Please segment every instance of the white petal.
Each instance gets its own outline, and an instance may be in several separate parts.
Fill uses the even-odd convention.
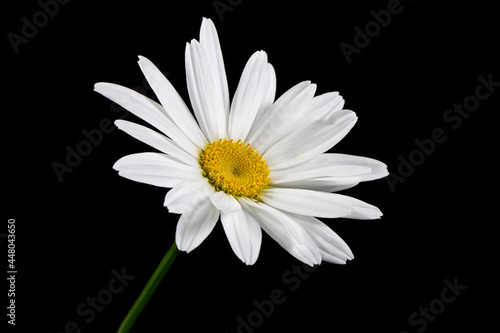
[[[346,243],[331,229],[323,222],[313,217],[287,213],[306,230],[322,252],[323,261],[324,260],[338,264],[344,264],[346,260],[353,259],[354,255]]]
[[[352,213],[352,209],[349,204],[336,197],[337,194],[308,190],[283,188],[268,188],[262,192],[261,197],[263,201],[267,204],[280,209],[297,214],[330,218],[344,217]]]
[[[323,121],[324,118],[333,116],[331,115],[336,112],[341,110],[345,102],[338,92],[329,92],[310,99],[305,99],[302,104],[295,106],[295,109],[287,114],[286,121],[286,127],[281,127],[271,129],[275,133],[277,129],[282,132],[274,135],[277,140],[287,135],[300,131],[300,130],[309,126],[317,121]]]
[[[309,81],[304,81],[291,88],[280,97],[262,116],[258,122],[255,122],[248,136],[248,140],[256,150],[262,153],[272,144],[288,133],[289,124],[295,123],[296,117],[300,115],[303,107],[310,103],[314,95],[317,86]]]
[[[276,74],[273,66],[268,63],[267,65],[268,69],[267,74],[267,89],[265,95],[262,99],[261,106],[259,109],[252,125],[258,123],[263,116],[269,111],[272,106],[275,99],[276,89]]]
[[[352,208],[351,214],[343,217],[345,218],[365,220],[376,219],[380,219],[383,214],[377,207],[355,198],[343,195],[337,194],[335,195],[342,196],[344,200],[348,201]]]
[[[206,138],[211,142],[223,138],[227,138],[227,131],[226,127],[227,119],[227,113],[225,109],[221,87],[217,78],[212,69],[205,53],[202,47],[196,40],[192,40],[191,44],[186,45],[185,61],[188,91],[194,112],[202,130]]]
[[[207,57],[210,69],[212,69],[215,83],[220,87],[224,108],[226,115],[229,111],[229,96],[228,87],[224,64],[222,53],[216,28],[211,19],[203,18],[200,33],[200,43]]]
[[[121,130],[135,138],[166,154],[170,155],[187,164],[193,166],[198,166],[198,161],[191,155],[190,155],[180,147],[173,141],[167,137],[144,126],[123,120],[116,120],[115,125]]]
[[[275,187],[292,188],[302,189],[306,189],[325,192],[337,192],[351,188],[357,185],[357,182],[353,183],[346,183],[348,184],[338,185],[337,179],[331,182],[326,179],[322,178],[316,179],[309,179],[287,182],[282,183],[275,185]]]
[[[199,149],[169,118],[166,112],[161,105],[131,89],[115,84],[101,82],[94,85],[94,90],[121,106],[133,114],[144,120],[162,132],[173,140],[194,157],[198,158]]]
[[[354,112],[346,110],[334,112],[332,116],[318,120],[309,126],[286,136],[271,146],[267,151],[262,154],[264,158],[268,163],[271,170],[276,170],[289,167],[304,162],[325,152],[339,142],[350,130],[354,125],[357,119]]]
[[[224,213],[228,213],[233,212],[240,210],[241,210],[241,206],[236,199],[232,196],[228,195],[222,191],[218,191],[214,193],[209,197],[209,198],[213,205]]]
[[[340,259],[335,255],[327,251],[320,249],[320,252],[322,257],[322,261],[323,261],[335,264],[344,265],[346,264],[346,260]]]
[[[248,208],[258,221],[260,225],[275,241],[296,258],[311,266],[321,263],[321,254],[317,246],[309,235],[298,223],[282,212],[264,204],[252,201],[248,199],[244,199],[244,209]],[[297,233],[301,233],[300,242],[297,237]],[[290,232],[293,228],[297,231]]]
[[[317,178],[329,179],[330,180],[338,179],[340,184],[359,182],[362,175],[370,174],[372,172],[371,168],[365,166],[334,164],[326,165],[323,167],[311,167],[312,163],[304,162],[297,168],[293,167],[274,171],[272,177],[273,184],[278,184],[286,182],[308,179]],[[312,158],[309,162],[313,160]]]
[[[170,213],[176,213],[181,214],[195,210],[206,201],[209,202],[209,196],[214,193],[214,188],[208,183],[207,179],[200,176],[201,179],[185,181],[172,188],[167,194],[165,198],[164,204],[168,209]]]
[[[207,143],[207,141],[200,129],[195,119],[182,99],[170,82],[168,80],[152,62],[145,57],[139,56],[139,60],[138,63],[147,80],[153,90],[167,113],[174,122],[192,142],[200,148],[203,148]]]
[[[113,168],[118,171],[120,176],[139,182],[161,187],[173,187],[184,181],[201,177],[199,168],[186,165],[167,155],[159,153],[138,153],[123,157],[114,164]]]
[[[305,233],[303,229],[298,224],[283,213],[272,207],[266,204],[256,203],[250,200],[240,200],[240,202],[246,203],[251,209],[255,216],[259,217],[260,220],[265,219],[276,220],[281,227],[299,244],[303,244],[305,240]]]
[[[257,259],[259,254],[262,239],[261,228],[256,219],[252,216],[250,212],[245,209],[240,209],[240,210],[233,212],[221,214],[221,222],[231,247],[238,258],[248,265],[253,265]]]
[[[383,163],[373,159],[364,157],[342,154],[334,154],[324,153],[300,164],[287,168],[273,171],[272,178],[273,184],[316,178],[327,177],[330,182],[338,179],[338,184],[348,184],[377,179],[384,177],[388,175],[387,166]]]
[[[347,196],[334,193],[329,193],[317,191],[300,189],[280,188],[267,188],[261,195],[262,200],[267,204],[272,206],[295,214],[313,216],[328,218],[336,218],[341,217],[359,219],[374,219],[379,218],[382,214],[379,209],[360,200]]]
[[[265,110],[270,108],[274,98],[275,84],[272,80],[273,73],[272,67],[267,61],[267,54],[263,51],[257,51],[249,59],[244,69],[237,89],[232,102],[229,116],[228,131],[230,137],[236,140],[240,139],[245,142],[247,136],[260,110]],[[268,93],[272,90],[272,94]]]
[[[176,230],[175,240],[178,248],[182,251],[190,252],[202,243],[211,232],[216,224],[218,220],[220,213],[210,202],[207,201],[202,203],[198,209],[182,214],[178,222]]]

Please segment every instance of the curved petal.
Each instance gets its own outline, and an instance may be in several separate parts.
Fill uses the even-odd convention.
[[[302,108],[311,102],[317,86],[309,81],[304,81],[291,88],[280,97],[262,116],[258,122],[255,122],[248,136],[247,141],[258,151],[262,154],[266,149],[285,135],[289,133],[288,129],[291,124],[296,122],[296,118],[300,117]]]
[[[230,115],[229,113],[228,132],[230,137],[236,140],[240,139],[245,142],[247,136],[260,110],[264,110],[270,108],[273,102],[274,96],[274,92],[276,88],[275,83],[272,79],[273,74],[272,67],[267,61],[267,54],[263,51],[257,51],[251,56],[246,65],[241,76],[240,81],[232,101]]]
[[[357,119],[356,114],[348,110],[342,110],[334,113],[330,116],[314,122],[309,126],[305,127],[294,133],[290,133],[274,144],[266,151],[262,155],[269,165],[270,170],[276,170],[293,166],[304,162],[325,152],[339,142],[350,130],[354,125]]]
[[[164,204],[168,209],[170,213],[176,213],[181,214],[195,210],[206,201],[209,202],[210,195],[214,193],[214,189],[208,182],[206,178],[203,178],[200,174],[200,178],[196,180],[189,180],[181,183],[172,188],[167,194],[165,198]]]
[[[274,207],[296,214],[329,218],[336,218],[340,217],[360,219],[374,219],[379,218],[382,214],[378,208],[362,201],[348,196],[332,193],[300,189],[280,188],[268,188],[261,195],[263,202]]]
[[[262,99],[261,107],[259,109],[256,115],[252,125],[258,123],[263,116],[269,111],[272,106],[275,99],[276,91],[276,74],[273,66],[269,62],[267,66],[268,68],[267,74],[268,78],[268,85],[267,83],[268,88],[265,93],[265,95]],[[252,129],[250,127],[250,132]]]
[[[338,181],[334,180],[330,182],[328,179],[322,178],[316,178],[312,179],[307,179],[282,183],[275,185],[275,187],[286,188],[305,189],[326,192],[337,192],[345,190],[353,187],[357,185],[357,182],[353,183],[348,183],[341,185],[338,184]]]
[[[292,255],[303,262],[311,266],[321,263],[321,254],[318,247],[309,235],[297,222],[282,212],[266,205],[262,203],[254,202],[248,199],[243,199],[244,203],[244,209],[248,208],[253,215],[258,221],[262,229],[274,239],[279,244]],[[300,241],[294,233],[301,233]],[[297,230],[291,233],[292,228]]]
[[[118,160],[112,167],[119,172],[119,176],[139,182],[161,187],[173,187],[182,182],[200,177],[200,172],[199,168],[186,165],[167,155],[159,153],[138,153],[125,156]]]
[[[261,227],[255,218],[245,209],[240,209],[240,210],[228,213],[221,213],[221,222],[231,247],[238,258],[248,265],[253,265],[257,259],[260,251],[261,241],[262,240]]]
[[[277,184],[299,180],[320,178],[325,180],[327,179],[331,181],[338,179],[339,184],[351,183],[360,181],[359,178],[364,175],[369,174],[373,171],[371,168],[365,166],[347,165],[340,165],[342,164],[335,165],[331,164],[322,168],[318,167],[305,168],[313,163],[306,163],[301,164],[301,167],[296,169],[288,168],[274,171],[272,180],[273,184]]]
[[[324,153],[300,164],[287,168],[273,171],[272,178],[273,184],[317,178],[327,178],[330,183],[336,180],[338,181],[338,185],[354,183],[378,179],[388,175],[387,166],[382,162],[369,158],[358,156],[343,154],[336,154]]]
[[[283,210],[297,214],[330,218],[336,218],[346,216],[350,214],[352,210],[348,204],[341,200],[335,200],[335,197],[330,196],[331,193],[299,189],[279,188],[268,188],[262,192],[261,197],[264,203]]]
[[[338,264],[345,264],[346,260],[352,260],[354,256],[350,248],[334,231],[321,221],[311,216],[305,216],[288,213],[286,213],[301,225],[316,243],[322,253],[323,260]]]
[[[227,112],[224,105],[222,91],[217,77],[212,70],[211,65],[203,49],[197,40],[192,40],[191,44],[187,43],[186,47],[185,58],[186,71],[188,91],[193,109],[201,129],[210,143],[211,142],[228,136],[226,127],[227,121]]]
[[[268,205],[264,203],[256,202],[249,199],[242,199],[239,201],[247,205],[252,213],[260,220],[264,220],[275,221],[273,222],[276,226],[280,226],[286,233],[292,237],[297,244],[304,244],[305,240],[306,234],[303,229],[294,221],[288,217],[283,213],[275,208]]]
[[[218,192],[213,193],[209,198],[213,205],[224,213],[228,213],[233,212],[240,210],[241,210],[241,206],[236,199],[232,196],[225,193],[221,191],[216,191]]]
[[[191,155],[198,159],[199,149],[169,118],[166,112],[161,105],[141,94],[133,90],[116,84],[100,82],[95,84],[94,89],[97,92],[118,104],[127,110],[150,124],[172,139]]]
[[[176,229],[175,241],[179,250],[188,252],[188,253],[200,245],[212,231],[218,220],[220,213],[210,202],[206,201],[199,206],[198,209],[182,214],[178,222]]]
[[[341,110],[345,102],[338,92],[329,92],[316,96],[311,99],[306,99],[299,105],[295,105],[292,113],[290,110],[286,118],[286,127],[282,127],[270,128],[274,132],[280,131],[274,135],[276,141],[290,134],[298,132],[314,123],[318,121],[324,121],[325,118],[330,117],[336,112]],[[310,92],[314,91],[313,88]],[[315,85],[312,85],[315,89]]]
[[[199,41],[207,57],[208,63],[213,72],[214,81],[216,85],[220,86],[224,108],[226,115],[229,111],[229,96],[228,87],[223,58],[218,36],[216,28],[211,19],[203,18],[200,33]]]
[[[173,121],[194,144],[201,149],[207,144],[207,140],[201,131],[195,119],[182,99],[170,82],[150,60],[140,55],[138,63],[148,82],[165,110]]]
[[[115,124],[118,128],[136,139],[141,141],[156,149],[177,159],[191,166],[198,166],[198,161],[191,155],[190,155],[172,140],[165,136],[144,126],[124,120],[116,120]]]

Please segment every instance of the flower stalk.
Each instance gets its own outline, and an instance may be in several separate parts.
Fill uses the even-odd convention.
[[[130,331],[136,320],[154,293],[176,258],[179,253],[176,243],[174,242],[160,263],[137,299],[121,324],[117,332],[120,333],[126,333]]]

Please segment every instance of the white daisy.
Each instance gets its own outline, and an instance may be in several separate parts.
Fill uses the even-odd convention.
[[[179,249],[188,252],[192,251],[210,234],[219,218],[233,251],[244,263],[251,265],[258,259],[261,243],[261,228],[291,254],[308,265],[319,264],[323,261],[341,264],[354,257],[351,250],[340,237],[316,217],[333,218],[376,219],[382,215],[378,208],[351,197],[331,192],[335,192],[352,187],[360,182],[381,178],[388,174],[386,165],[373,159],[343,154],[325,153],[343,138],[355,124],[357,117],[353,111],[343,109],[344,100],[336,91],[315,96],[316,85],[308,81],[301,82],[290,89],[275,101],[276,81],[275,72],[264,51],[255,52],[247,62],[231,104],[223,59],[215,26],[211,20],[203,18],[199,41],[193,40],[186,45],[185,60],[188,91],[194,116],[171,84],[149,60],[140,55],[139,65],[161,104],[125,87],[109,83],[96,83],[95,90],[147,122],[162,133],[125,120],[116,120],[115,125],[126,133],[160,151],[128,155],[118,160],[114,166],[121,176],[139,182],[172,189],[167,193],[164,204],[171,213],[181,214],[176,231],[175,240]]]

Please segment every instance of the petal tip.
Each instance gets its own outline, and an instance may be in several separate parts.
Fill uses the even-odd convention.
[[[208,27],[213,28],[215,29],[215,26],[213,22],[210,18],[204,17],[202,19],[201,29],[202,29],[206,26],[210,26]]]
[[[140,64],[145,62],[149,62],[149,59],[144,56],[140,55],[137,56],[138,58],[137,62]]]
[[[112,169],[119,172],[120,162],[119,164],[120,160],[119,160],[117,161],[113,164]]]
[[[95,89],[93,90],[99,93],[106,84],[105,82],[97,82],[98,83],[95,83],[93,88]]]

